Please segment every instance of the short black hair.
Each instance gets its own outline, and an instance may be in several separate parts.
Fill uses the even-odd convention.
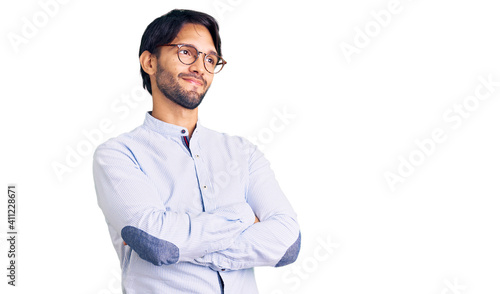
[[[139,58],[144,51],[148,51],[153,54],[157,54],[157,46],[170,43],[176,37],[183,25],[189,23],[202,25],[206,27],[210,33],[216,50],[219,56],[222,56],[221,49],[221,41],[219,33],[219,26],[216,20],[211,16],[205,13],[191,10],[174,9],[166,14],[159,17],[149,24],[142,36],[139,54]],[[152,93],[150,76],[143,70],[141,65],[141,74],[143,81],[143,87],[147,89],[150,94]]]

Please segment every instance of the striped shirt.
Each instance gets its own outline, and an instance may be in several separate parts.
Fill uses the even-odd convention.
[[[161,121],[155,118],[148,111],[143,125],[132,131],[106,141],[97,148],[94,155],[93,172],[98,203],[104,214],[112,240],[121,264],[123,293],[130,294],[165,293],[220,293],[231,294],[258,293],[253,270],[254,266],[283,266],[295,261],[300,249],[300,234],[295,212],[279,187],[269,163],[255,145],[243,138],[220,133],[204,127],[198,121],[190,139],[186,128]],[[254,224],[255,216],[261,221]]]

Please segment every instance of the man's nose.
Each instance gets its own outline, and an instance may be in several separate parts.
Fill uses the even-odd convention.
[[[205,71],[204,64],[204,54],[202,53],[200,53],[197,59],[194,63],[190,65],[190,71],[195,72],[201,75],[203,75]]]

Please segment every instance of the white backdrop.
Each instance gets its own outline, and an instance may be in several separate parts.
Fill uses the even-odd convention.
[[[261,294],[300,293],[376,293],[395,294],[498,293],[500,269],[499,200],[500,54],[498,7],[490,0],[460,1],[400,0],[318,1],[213,0],[205,1],[129,1],[25,0],[0,3],[1,37],[1,180],[3,193],[0,208],[0,293],[46,293],[119,294],[119,265],[101,212],[97,205],[91,170],[92,153],[98,143],[139,126],[151,105],[151,98],[141,87],[137,52],[143,31],[152,20],[176,7],[208,12],[220,21],[224,57],[229,64],[217,77],[200,108],[200,120],[209,128],[249,138],[259,145],[269,159],[281,185],[299,215],[303,244],[298,260],[288,267],[255,269]],[[17,184],[17,287],[7,286],[7,185]]]

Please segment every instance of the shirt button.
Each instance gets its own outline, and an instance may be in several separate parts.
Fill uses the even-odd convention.
[[[194,155],[198,158],[200,157],[198,154]]]
[[[182,135],[183,134],[186,132],[183,128],[181,131]]]
[[[207,186],[205,185],[204,184],[203,189],[207,189]]]

